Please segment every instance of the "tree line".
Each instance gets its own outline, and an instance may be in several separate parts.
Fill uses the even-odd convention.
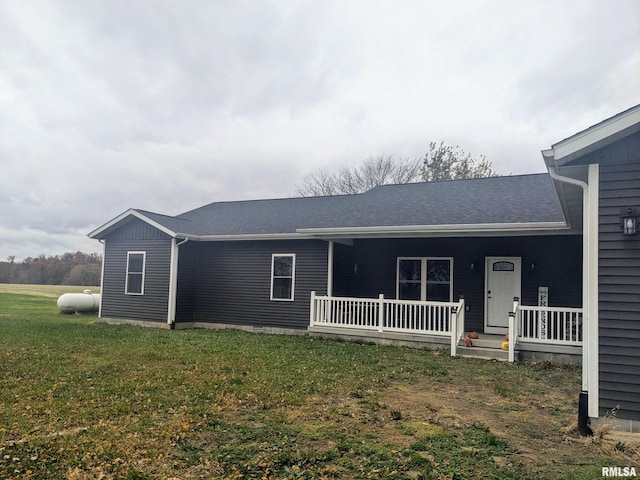
[[[97,253],[89,253],[76,252],[52,256],[41,255],[37,257],[28,257],[18,263],[13,256],[9,256],[6,261],[0,261],[0,283],[26,284],[100,286],[101,276],[102,256]]]

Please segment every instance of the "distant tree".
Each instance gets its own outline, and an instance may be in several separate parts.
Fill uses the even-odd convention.
[[[78,264],[72,268],[64,280],[63,284],[68,285],[72,285],[95,286],[100,285],[101,269],[101,265],[97,264]]]
[[[0,283],[43,284],[53,285],[66,284],[94,286],[100,284],[100,279],[102,259],[98,253],[87,254],[80,252],[66,253],[60,256],[50,256],[40,255],[36,257],[27,257],[21,262],[15,262],[15,256],[8,257],[6,262],[0,262]]]
[[[499,174],[493,170],[491,162],[488,161],[484,155],[474,158],[470,153],[466,153],[457,146],[454,147],[446,145],[442,142],[438,145],[434,142],[429,143],[429,150],[425,155],[423,161],[422,177],[424,181],[452,180],[457,179],[476,178],[497,176]]]
[[[447,180],[496,176],[491,164],[484,155],[476,158],[457,147],[449,146],[442,143],[430,142],[428,151],[424,156],[414,160],[396,158],[390,155],[381,155],[364,160],[361,164],[351,167],[343,167],[334,172],[325,168],[321,168],[305,176],[295,190],[296,195],[302,197],[362,193],[380,185],[413,183],[427,181]]]
[[[310,196],[332,195],[361,193],[380,185],[412,183],[422,181],[422,160],[399,159],[389,155],[380,155],[363,160],[361,164],[351,167],[342,167],[332,174],[327,168],[322,168],[303,177],[302,183],[296,187],[296,194],[301,197]]]

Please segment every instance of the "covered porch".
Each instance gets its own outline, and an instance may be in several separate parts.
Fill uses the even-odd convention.
[[[414,238],[355,238],[348,241],[330,241],[327,291],[311,293],[309,332],[387,343],[408,344],[430,348],[448,348],[453,355],[487,356],[486,348],[495,357],[513,361],[519,359],[555,359],[563,357],[563,361],[579,362],[582,350],[582,245],[580,235],[505,235]],[[472,331],[482,335],[482,340],[465,346],[465,337]],[[507,333],[510,339],[508,352],[500,348]]]

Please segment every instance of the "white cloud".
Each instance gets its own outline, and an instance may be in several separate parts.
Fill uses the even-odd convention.
[[[497,170],[507,174],[543,171],[540,149],[637,103],[640,89],[639,6],[635,0],[604,3],[594,0],[516,2],[500,0],[462,2],[328,1],[152,2],[0,2],[0,258],[33,256],[89,249],[85,233],[132,206],[172,215],[212,201],[291,195],[302,174],[320,167],[352,163],[382,153],[414,158],[425,153],[429,142],[444,140],[476,155],[485,154]]]

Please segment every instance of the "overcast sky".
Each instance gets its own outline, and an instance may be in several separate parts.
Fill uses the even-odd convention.
[[[101,245],[85,234],[131,207],[173,215],[215,201],[292,196],[303,175],[318,168],[354,164],[379,153],[414,158],[424,155],[430,141],[449,143],[475,155],[484,154],[503,175],[545,171],[540,150],[640,102],[640,4],[639,0],[499,1],[375,1],[371,0],[193,1],[40,1],[0,0],[0,260],[78,251],[101,252]]]

